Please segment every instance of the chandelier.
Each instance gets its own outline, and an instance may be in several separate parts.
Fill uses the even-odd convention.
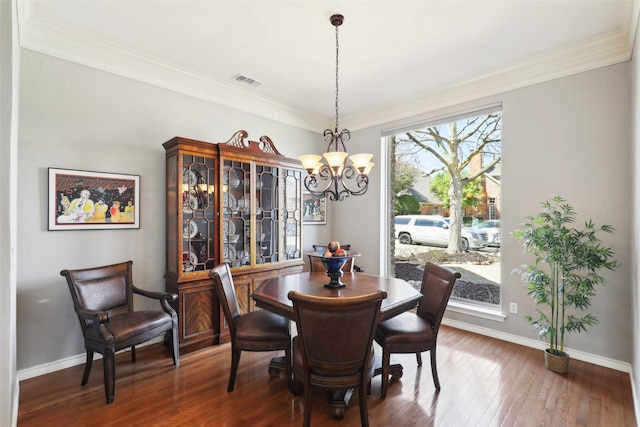
[[[335,28],[336,44],[335,126],[334,130],[326,129],[323,133],[324,139],[328,144],[327,150],[322,156],[316,155],[305,155],[298,157],[308,173],[304,180],[305,189],[314,196],[324,196],[334,201],[341,200],[351,195],[358,196],[366,193],[369,182],[368,173],[374,165],[371,161],[373,155],[365,153],[361,154],[349,155],[344,144],[350,140],[350,132],[347,128],[339,131],[339,88],[338,79],[339,71],[338,62],[339,56],[338,27],[343,23],[344,19],[343,15],[336,14],[331,16],[330,21]]]

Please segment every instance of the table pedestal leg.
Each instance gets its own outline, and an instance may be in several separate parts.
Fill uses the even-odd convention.
[[[344,412],[355,389],[332,391],[329,396],[329,403],[332,410],[333,419],[342,419],[344,416]],[[274,357],[270,362],[268,370],[270,376],[277,376],[282,372],[286,373],[285,357]],[[403,374],[403,366],[399,363],[391,363],[389,371],[392,378],[397,379],[401,378]],[[382,358],[376,355],[374,363],[375,368],[374,373],[374,377],[382,374]],[[288,390],[293,393],[294,393],[294,390]]]
[[[286,374],[286,370],[285,357],[275,357],[271,359],[268,370],[269,375],[272,377],[278,376],[281,372]]]
[[[342,390],[334,391],[329,394],[329,403],[332,410],[332,415],[334,419],[343,419],[345,410],[354,391],[354,389],[348,389]]]
[[[392,359],[391,360],[389,370],[390,375],[394,379],[400,379],[403,375],[403,367],[400,363],[396,362]],[[382,375],[382,360],[380,356],[376,355],[374,364],[375,368],[374,373],[374,377],[378,375]]]

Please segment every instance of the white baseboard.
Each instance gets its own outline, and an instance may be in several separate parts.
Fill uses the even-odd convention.
[[[16,383],[16,388],[17,392],[13,394],[12,411],[13,409],[12,416],[11,425],[12,427],[16,427],[17,425],[18,418],[19,404],[20,388],[19,383],[19,381],[16,377],[17,385]]]
[[[85,363],[86,359],[86,353],[82,353],[77,355],[51,362],[29,368],[23,369],[17,372],[18,381],[20,381],[32,378]],[[148,345],[163,342],[165,337],[159,336],[143,344],[135,347],[141,348]],[[102,354],[94,353],[94,361],[102,358]],[[124,351],[130,351],[130,348],[123,350]]]
[[[633,366],[630,372],[631,390],[632,388],[632,396],[634,404],[634,410],[636,425],[638,425],[638,417],[640,413],[640,403],[638,399],[638,395],[636,387],[636,384],[634,380],[635,377],[633,371]]]
[[[546,346],[544,342],[498,331],[492,329],[454,320],[443,318],[442,324],[471,332],[476,333],[494,338],[528,347],[544,350]],[[571,358],[620,371],[630,373],[631,371],[631,363],[620,361],[583,352],[565,347],[565,351],[570,354]]]

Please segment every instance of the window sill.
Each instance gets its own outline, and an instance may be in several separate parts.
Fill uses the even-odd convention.
[[[447,307],[449,311],[463,314],[495,321],[500,322],[504,322],[506,317],[499,308],[496,308],[481,306],[450,300]]]

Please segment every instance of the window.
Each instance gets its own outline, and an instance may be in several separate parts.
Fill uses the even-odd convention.
[[[416,268],[420,269],[431,256],[439,264],[445,264],[447,246],[451,235],[448,220],[453,216],[457,217],[459,223],[466,222],[461,231],[459,248],[468,249],[455,256],[456,261],[468,255],[471,262],[479,257],[486,258],[487,262],[465,264],[465,268],[451,267],[462,274],[454,289],[452,300],[459,303],[482,308],[501,308],[499,229],[488,223],[478,229],[476,224],[499,219],[500,164],[501,160],[501,110],[486,110],[472,115],[455,117],[438,122],[394,132],[387,139],[395,168],[392,173],[394,196],[401,194],[416,194],[433,203],[429,209],[433,214],[442,213],[445,218],[417,218],[413,225],[417,227],[430,227],[433,231],[440,229],[443,233],[436,238],[431,235],[405,237],[402,242],[396,241],[394,257],[409,245],[415,245],[417,239],[422,239],[420,246],[410,248],[413,253],[422,252],[426,254],[416,257]],[[414,180],[405,188],[399,188],[400,178],[395,180],[396,169],[404,173],[402,182],[406,182],[406,170],[414,170]],[[461,174],[453,178],[445,171],[462,169]],[[449,200],[449,194],[462,194],[461,200]],[[408,279],[401,276],[406,267],[395,269],[397,277]],[[434,155],[433,151],[440,153],[440,158],[452,164],[444,164]],[[406,263],[406,257],[398,256],[398,262]],[[460,187],[451,192],[450,187],[459,183]],[[449,156],[453,152],[457,152],[458,156]],[[431,251],[440,251],[441,255]]]

